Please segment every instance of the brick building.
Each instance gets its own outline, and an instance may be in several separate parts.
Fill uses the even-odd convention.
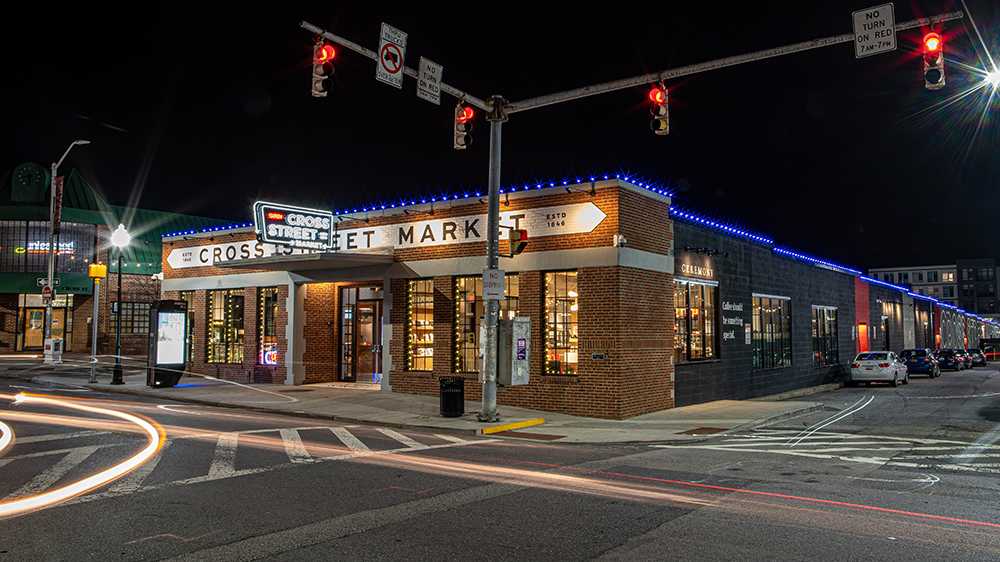
[[[531,319],[530,384],[498,390],[498,403],[615,419],[707,400],[761,396],[839,379],[856,350],[884,346],[896,350],[916,344],[918,318],[926,321],[921,338],[936,337],[934,322],[945,304],[901,287],[862,276],[860,272],[775,246],[770,239],[674,209],[666,192],[624,179],[608,178],[573,184],[551,183],[506,191],[501,198],[501,225],[527,229],[531,241],[522,255],[499,260],[506,276],[501,315]],[[163,237],[163,297],[188,301],[192,326],[188,369],[238,381],[295,384],[335,381],[375,384],[397,392],[437,394],[440,377],[463,377],[467,399],[479,400],[478,343],[483,304],[486,204],[477,193],[434,200],[339,212],[332,250],[311,252],[261,243],[251,227],[174,232]],[[957,323],[944,333],[1000,334],[998,327],[959,310],[942,312]]]
[[[160,297],[160,266],[161,234],[167,230],[225,224],[229,222],[162,212],[111,206],[73,169],[64,177],[61,227],[55,243],[56,296],[53,307],[52,336],[64,338],[66,351],[90,352],[93,314],[93,284],[86,272],[90,263],[98,262],[109,263],[109,278],[101,287],[98,333],[100,353],[112,353],[116,319],[110,314],[112,302],[117,301],[117,252],[108,242],[111,229],[124,222],[133,235],[133,243],[124,250],[122,264],[122,348],[125,355],[146,355],[149,304]],[[41,297],[42,283],[47,281],[49,221],[49,171],[43,166],[30,163],[18,166],[0,189],[0,352],[33,352],[42,350],[47,311]]]

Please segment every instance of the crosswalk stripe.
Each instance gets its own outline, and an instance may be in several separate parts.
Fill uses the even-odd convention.
[[[362,442],[347,429],[342,427],[331,427],[330,429],[342,443],[353,451],[370,451],[369,447]]]
[[[388,428],[376,428],[377,431],[410,447],[415,449],[420,448],[426,448],[427,446],[414,440],[407,436]]]
[[[228,432],[219,434],[212,461],[209,470],[208,475],[212,477],[224,477],[235,472],[235,457],[239,436],[239,432]]]
[[[432,434],[437,438],[441,439],[455,443],[462,443],[467,441],[462,438],[455,436],[444,434]]]
[[[113,493],[130,493],[138,490],[153,471],[163,457],[166,450],[173,442],[166,440],[157,455],[127,475],[112,486],[109,491]]]
[[[313,461],[312,457],[305,447],[305,446],[298,431],[294,429],[282,428],[279,432],[282,438],[285,450],[290,461],[294,463],[303,463]]]
[[[17,497],[35,494],[44,491],[57,482],[71,470],[83,462],[101,447],[95,446],[73,449],[55,464],[37,475],[30,481],[8,497]]]
[[[36,435],[24,437],[17,437],[17,444],[25,444],[50,441],[102,435],[112,433],[107,431],[83,431],[67,433]]]

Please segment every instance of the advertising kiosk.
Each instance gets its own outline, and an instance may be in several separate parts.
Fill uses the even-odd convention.
[[[152,304],[150,311],[150,331],[147,376],[147,385],[153,387],[171,387],[177,384],[186,366],[188,323],[187,304],[181,300],[160,300]]]

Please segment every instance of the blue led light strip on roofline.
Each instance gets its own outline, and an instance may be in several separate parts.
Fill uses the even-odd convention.
[[[647,180],[631,174],[616,173],[584,176],[573,176],[575,182],[567,178],[556,181],[537,182],[506,186],[499,189],[501,194],[533,191],[554,188],[562,188],[574,185],[616,179],[621,180],[656,194],[668,197],[674,195],[671,191]],[[419,205],[483,197],[484,193],[480,190],[459,193],[423,196],[418,199],[403,200],[396,202],[374,204],[365,206],[333,210],[332,213],[339,216],[362,212],[367,213],[381,210],[402,208]],[[219,227],[211,227],[166,233],[161,236],[164,238],[218,232],[252,227],[253,223],[240,223]]]
[[[726,224],[691,213],[672,205],[670,209],[671,216],[691,223],[710,227],[736,237],[743,238],[756,242],[770,246],[774,243],[772,239]]]
[[[773,251],[778,254],[787,256],[842,272],[854,275],[862,275],[861,271],[806,255],[794,251],[778,247],[774,247]]]

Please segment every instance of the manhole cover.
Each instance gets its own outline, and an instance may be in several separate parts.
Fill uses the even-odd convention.
[[[694,435],[708,435],[715,434],[727,431],[727,429],[723,428],[701,427],[680,432],[681,434]]]

